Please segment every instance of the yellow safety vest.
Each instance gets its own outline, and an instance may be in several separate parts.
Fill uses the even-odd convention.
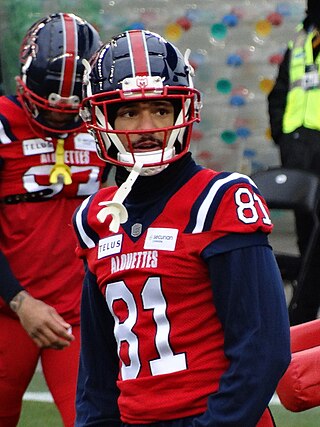
[[[320,53],[314,62],[313,55],[312,41],[317,32],[313,31],[308,34],[302,29],[300,29],[295,40],[292,45],[289,69],[289,91],[287,95],[287,100],[283,122],[283,133],[290,133],[302,126],[311,129],[320,130],[320,88],[319,83],[316,87],[306,88],[306,67],[314,66],[314,64],[318,66],[318,74],[320,77]]]

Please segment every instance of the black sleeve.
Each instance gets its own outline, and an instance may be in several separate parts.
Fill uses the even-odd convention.
[[[117,354],[117,345],[113,334],[114,322],[111,314],[108,309],[107,304],[97,285],[95,276],[87,269],[83,285],[81,305],[81,347],[76,402],[76,427],[120,427],[121,425],[119,409],[117,403],[119,392],[116,383],[119,371],[119,360]]]
[[[290,345],[289,322],[282,280],[271,248],[267,246],[251,246],[216,255],[207,260],[213,289],[214,301],[218,316],[222,324],[225,336],[224,352],[230,363],[229,367],[220,380],[219,391],[209,396],[207,411],[193,421],[192,427],[225,427],[238,426],[255,427],[275,391],[278,382],[285,371],[290,361]]]
[[[289,66],[290,52],[291,52],[288,48],[280,65],[277,78],[276,79],[275,84],[268,96],[268,111],[270,123],[271,133],[273,140],[277,145],[282,135],[282,128],[283,118],[285,110],[287,98],[287,94],[289,90]]]
[[[0,295],[8,305],[14,296],[24,289],[19,282],[15,277],[12,271],[4,254],[0,250],[0,269],[1,273],[0,282]]]

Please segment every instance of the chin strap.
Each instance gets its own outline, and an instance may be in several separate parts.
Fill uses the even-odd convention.
[[[69,166],[65,164],[64,159],[64,139],[57,139],[57,145],[55,155],[56,159],[55,164],[52,168],[50,172],[50,176],[49,181],[52,184],[56,184],[61,182],[66,185],[70,185],[72,182],[71,174],[72,176],[71,170]]]
[[[108,215],[112,215],[112,220],[109,226],[109,230],[114,233],[117,233],[121,224],[126,222],[128,218],[128,214],[123,202],[130,192],[134,183],[140,174],[143,164],[136,161],[128,177],[124,183],[120,186],[111,201],[100,202],[98,206],[107,206],[98,211],[97,218],[100,223],[103,223],[106,219]]]

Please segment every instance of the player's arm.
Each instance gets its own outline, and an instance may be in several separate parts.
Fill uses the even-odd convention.
[[[16,295],[10,302],[10,307],[17,315],[23,327],[36,344],[41,348],[50,348],[58,350],[70,346],[71,342],[75,339],[71,332],[71,325],[64,320],[57,312],[54,307],[51,306],[38,299],[33,298],[29,293],[23,290]]]
[[[74,340],[74,336],[68,332],[70,325],[58,314],[54,308],[37,299],[33,298],[20,284],[14,275],[3,253],[0,251],[0,269],[1,273],[0,286],[0,295],[10,307],[17,315],[23,327],[36,344],[41,347],[60,349],[70,345],[70,342]]]
[[[96,277],[89,269],[85,261],[85,278],[83,283],[81,301],[81,338],[80,359],[76,399],[76,418],[75,427],[121,427],[121,423],[118,405],[119,390],[116,384],[119,373],[119,361],[117,351],[117,345],[114,335],[114,320],[109,310],[105,299],[98,287]],[[84,260],[87,256],[87,236],[79,229],[89,229],[87,218],[92,197],[85,200],[78,208],[73,215],[73,225],[80,244],[76,250],[77,255]],[[83,227],[78,228],[81,222]]]
[[[119,395],[119,391],[116,385],[118,375],[119,361],[117,355],[117,347],[113,332],[114,325],[114,321],[109,311],[105,300],[98,288],[95,277],[90,271],[87,271],[83,285],[81,307],[81,348],[76,403],[76,420],[75,427],[97,426],[98,427],[121,427],[120,415],[117,402]]]
[[[4,254],[0,250],[0,269],[1,273],[0,286],[0,295],[4,300],[8,305],[12,299],[20,292],[24,290],[24,289],[14,275],[10,267]]]
[[[218,316],[222,324],[225,336],[225,353],[230,362],[230,366],[221,379],[218,392],[209,397],[207,411],[195,420],[191,427],[230,427],[236,425],[255,427],[275,391],[278,382],[288,366],[290,359],[289,326],[287,310],[281,277],[271,249],[267,244],[258,244],[260,239],[267,238],[261,233],[254,233],[250,235],[241,236],[240,240],[246,239],[246,247],[215,255],[207,259]],[[227,239],[239,238],[236,234]],[[250,247],[250,238],[254,244]]]
[[[275,143],[279,143],[279,139],[281,138],[282,134],[282,125],[286,104],[287,96],[289,89],[289,61],[291,50],[287,49],[282,62],[280,65],[277,78],[276,79],[275,84],[268,96],[268,109],[270,124],[271,134],[273,139]]]

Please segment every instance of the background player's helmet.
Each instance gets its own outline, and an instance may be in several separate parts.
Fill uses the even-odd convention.
[[[93,58],[84,75],[84,100],[81,114],[86,123],[89,132],[93,133],[96,139],[98,154],[104,160],[130,169],[136,162],[143,163],[145,173],[149,165],[149,171],[160,171],[159,166],[167,164],[180,158],[189,148],[192,127],[193,123],[200,120],[199,113],[201,105],[199,92],[193,88],[191,75],[193,70],[188,61],[187,56],[183,57],[177,48],[157,34],[148,31],[136,30],[131,30],[117,36],[108,43],[102,46]],[[160,130],[154,129],[129,131],[125,130],[120,131],[114,129],[114,121],[117,110],[124,102],[150,100],[155,99],[165,100],[173,103],[175,114],[175,122],[173,126],[161,129],[165,135],[162,149],[155,151],[134,153],[130,141],[133,134],[152,133]],[[129,148],[125,149],[119,138],[119,134],[125,134]]]
[[[63,133],[78,130],[84,124],[78,114],[82,95],[82,82],[84,67],[82,63],[83,58],[89,59],[102,44],[97,31],[88,23],[74,14],[56,13],[43,18],[31,26],[24,38],[20,50],[20,59],[21,69],[20,76],[16,78],[17,82],[17,92],[31,125],[38,132],[61,133],[61,129],[57,130],[48,125],[43,117],[45,111],[49,111],[70,114],[70,119],[63,129]]]

